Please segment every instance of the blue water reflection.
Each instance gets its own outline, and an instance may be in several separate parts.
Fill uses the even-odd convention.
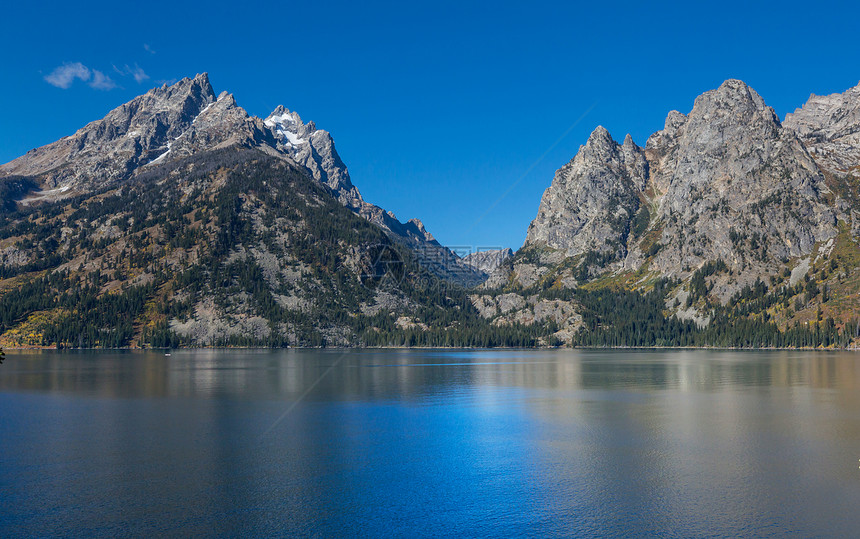
[[[72,352],[12,353],[0,369],[0,487],[2,536],[88,535],[473,536],[748,536],[851,536],[860,526],[856,508],[860,502],[860,360],[850,353],[677,351],[294,351],[173,351],[175,352]]]

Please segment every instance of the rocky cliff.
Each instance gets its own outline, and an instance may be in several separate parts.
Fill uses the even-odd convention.
[[[570,163],[561,168],[542,197],[537,216],[528,229],[526,245],[539,244],[565,251],[568,256],[575,256],[590,250],[610,253],[622,259],[625,255],[630,222],[636,214],[641,203],[639,196],[646,182],[648,167],[643,151],[628,136],[623,145],[617,144],[604,127],[597,127]]]
[[[784,126],[793,129],[801,139],[824,170],[835,173],[849,174],[860,178],[860,84],[844,92],[823,96],[812,94],[806,104],[786,116]]]

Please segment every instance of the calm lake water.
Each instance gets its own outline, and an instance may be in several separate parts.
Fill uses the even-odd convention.
[[[838,536],[858,536],[860,516],[860,355],[848,353],[656,351],[240,351],[122,352],[10,353],[0,372],[0,536],[94,535],[367,536]]]

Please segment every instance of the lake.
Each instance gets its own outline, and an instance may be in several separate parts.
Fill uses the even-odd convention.
[[[0,537],[63,535],[136,536],[605,536],[856,536],[860,525],[860,355],[846,352],[763,351],[749,352],[707,351],[211,350],[171,352],[12,352],[0,369]]]

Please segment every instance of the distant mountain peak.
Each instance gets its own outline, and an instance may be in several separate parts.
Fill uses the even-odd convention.
[[[812,94],[807,102],[800,108],[786,115],[783,125],[793,130],[802,139],[821,167],[831,173],[860,177],[860,83],[842,93],[819,96]]]
[[[513,251],[508,247],[503,249],[491,249],[479,251],[466,255],[462,260],[467,264],[489,274],[499,268],[502,264],[513,256]]]

